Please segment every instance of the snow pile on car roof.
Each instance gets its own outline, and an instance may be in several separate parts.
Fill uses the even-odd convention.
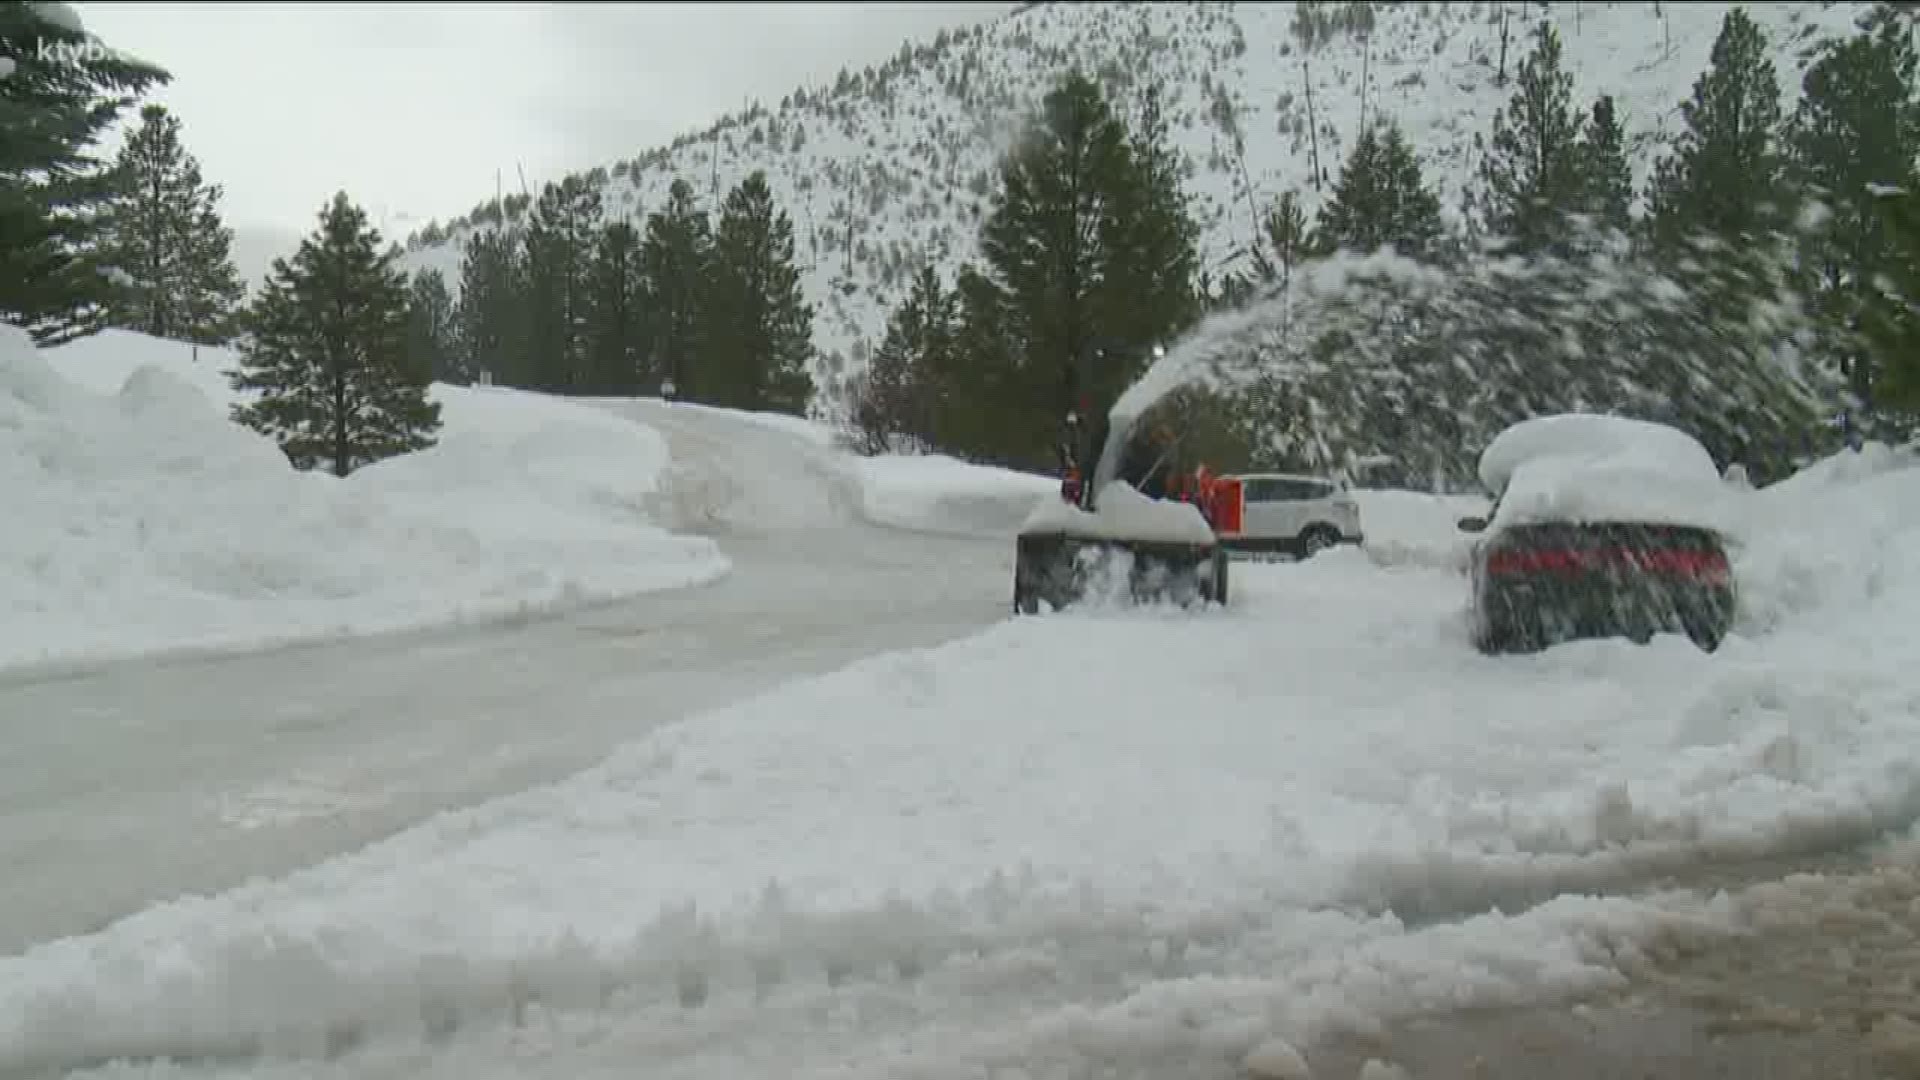
[[[1559,414],[1522,421],[1505,430],[1486,447],[1479,461],[1479,476],[1488,491],[1500,495],[1494,521],[1500,525],[1547,521],[1629,521],[1730,531],[1735,523],[1734,489],[1724,482],[1710,454],[1696,439],[1674,428],[1651,422],[1600,414]]]

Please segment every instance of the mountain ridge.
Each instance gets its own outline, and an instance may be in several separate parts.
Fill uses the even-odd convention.
[[[793,222],[806,297],[816,305],[814,375],[832,415],[914,272],[930,261],[947,281],[977,252],[976,232],[989,204],[998,158],[1058,76],[1076,68],[1096,76],[1130,118],[1145,87],[1158,83],[1175,146],[1188,160],[1187,189],[1202,227],[1203,265],[1216,274],[1240,265],[1260,214],[1283,192],[1296,190],[1310,215],[1317,210],[1362,124],[1392,118],[1402,126],[1450,223],[1460,221],[1462,195],[1496,110],[1506,103],[1512,84],[1500,85],[1502,30],[1509,76],[1531,47],[1531,28],[1543,19],[1560,30],[1579,108],[1608,93],[1622,106],[1636,191],[1642,190],[1728,10],[1741,5],[1765,29],[1787,109],[1798,99],[1801,72],[1818,42],[1850,32],[1871,3],[1772,5],[1624,3],[1212,3],[1188,4],[1023,4],[994,20],[907,43],[886,63],[843,72],[826,88],[799,88],[773,109],[757,105],[636,157],[581,172],[599,185],[610,216],[639,219],[660,206],[674,177],[689,179],[709,210],[736,181],[759,169]],[[510,214],[482,207],[465,219],[408,238],[407,268],[438,268],[456,291],[464,241]]]

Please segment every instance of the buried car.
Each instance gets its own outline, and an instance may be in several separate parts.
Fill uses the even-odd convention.
[[[1710,454],[1692,437],[1665,425],[1604,415],[1568,414],[1533,418],[1508,428],[1487,446],[1479,462],[1480,480],[1495,499],[1487,517],[1461,519],[1459,528],[1478,535],[1470,563],[1472,635],[1476,649],[1489,654],[1534,652],[1571,640],[1620,636],[1644,643],[1657,633],[1682,633],[1705,651],[1716,649],[1733,624],[1737,595],[1727,548],[1733,520],[1733,489],[1723,480]]]

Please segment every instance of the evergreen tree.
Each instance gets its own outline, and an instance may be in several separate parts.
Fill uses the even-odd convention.
[[[1908,188],[1880,188],[1874,207],[1883,223],[1886,248],[1884,267],[1863,300],[1859,323],[1875,377],[1871,386],[1876,407],[1912,418],[1920,415],[1920,194],[1920,185]]]
[[[702,400],[695,363],[701,347],[702,315],[713,259],[713,239],[708,214],[697,206],[692,186],[678,177],[670,186],[666,207],[648,216],[641,252],[642,272],[648,288],[647,308],[653,332],[652,361],[662,373],[663,382],[672,382],[676,396],[690,400]]]
[[[11,69],[0,83],[0,318],[27,331],[41,344],[55,344],[99,330],[114,294],[98,251],[100,218],[116,194],[114,171],[93,152],[102,133],[149,88],[172,81],[168,72],[107,50],[85,48],[93,39],[74,21],[53,16],[50,5],[7,0],[0,2],[0,61]],[[43,57],[42,44],[59,52]]]
[[[1112,294],[1132,293],[1136,303],[1120,306],[1106,305],[1104,332],[1127,341],[1152,341],[1172,336],[1190,327],[1201,315],[1201,300],[1197,287],[1200,229],[1190,210],[1190,200],[1183,186],[1184,156],[1173,144],[1162,104],[1162,90],[1156,85],[1144,92],[1139,121],[1128,142],[1134,171],[1117,176],[1111,214],[1112,243],[1133,254],[1131,259],[1114,261],[1109,267]]]
[[[953,290],[958,316],[951,365],[943,379],[934,422],[940,446],[964,458],[978,460],[1008,460],[1009,428],[1017,434],[1026,424],[1041,425],[1052,416],[1053,400],[1033,398],[1024,385],[1032,380],[1020,368],[1021,343],[1013,336],[1009,297],[994,281],[975,267],[965,266],[957,273]]]
[[[232,231],[219,218],[220,186],[204,183],[198,161],[181,145],[181,121],[162,106],[150,103],[141,110],[141,123],[122,148],[116,166],[118,193],[103,221],[103,259],[119,276],[119,286],[108,316],[112,325],[157,337],[207,344],[223,344],[231,335],[231,320],[246,291],[231,258]]]
[[[1805,72],[1802,97],[1785,135],[1788,175],[1800,194],[1819,200],[1827,211],[1806,250],[1807,290],[1828,324],[1826,350],[1839,361],[1857,395],[1870,399],[1874,377],[1857,336],[1875,277],[1893,270],[1894,249],[1886,227],[1887,211],[1905,209],[1901,203],[1882,203],[1873,193],[1882,187],[1901,187],[1912,183],[1913,163],[1920,154],[1920,87],[1916,86],[1916,54],[1909,28],[1901,18],[1883,16],[1869,21],[1858,34],[1827,49]]]
[[[1193,286],[1169,280],[1161,285],[1172,299],[1143,294],[1140,268],[1168,258],[1170,251],[1147,244],[1130,220],[1149,213],[1179,214],[1179,207],[1149,207],[1159,186],[1146,180],[1131,138],[1092,81],[1076,73],[1049,94],[1026,136],[1001,164],[1001,188],[982,230],[981,248],[989,273],[972,284],[989,286],[995,295],[976,297],[966,304],[975,318],[990,313],[1000,324],[976,329],[975,336],[1010,347],[1002,361],[1012,366],[980,382],[994,386],[994,399],[971,402],[965,407],[991,409],[1002,417],[999,456],[1009,463],[1051,464],[1058,426],[1067,414],[1100,415],[1145,366],[1151,346],[1184,329],[1188,302],[1179,295]]]
[[[959,295],[945,289],[936,271],[929,265],[916,274],[909,296],[892,312],[885,338],[863,374],[855,403],[854,424],[863,436],[865,452],[878,453],[901,449],[902,438],[923,448],[940,444],[937,426],[945,382],[955,374],[959,326]]]
[[[232,259],[233,232],[220,216],[217,205],[223,194],[222,186],[212,185],[196,214],[196,225],[185,251],[190,280],[197,283],[188,291],[186,309],[188,340],[208,344],[228,344],[235,337],[247,294],[247,287]]]
[[[645,353],[647,334],[644,319],[645,280],[641,272],[640,233],[630,222],[619,220],[608,223],[602,230],[591,270],[586,346],[591,393],[633,397],[655,383]]]
[[[472,377],[454,346],[454,305],[442,273],[436,269],[424,269],[415,274],[411,285],[408,312],[408,358],[413,367],[430,373],[435,380],[458,385],[470,384]]]
[[[1724,241],[1758,237],[1783,225],[1787,208],[1782,156],[1778,144],[1781,119],[1780,92],[1764,33],[1740,7],[1728,11],[1713,47],[1709,69],[1695,82],[1690,100],[1680,106],[1683,128],[1670,153],[1657,162],[1648,198],[1653,236],[1664,247],[1703,235]]]
[[[1364,129],[1345,163],[1333,197],[1320,208],[1314,242],[1322,252],[1340,248],[1367,253],[1389,246],[1404,256],[1419,258],[1432,254],[1444,230],[1438,198],[1426,187],[1417,158],[1396,124],[1387,124],[1382,131],[1371,127]]]
[[[524,286],[526,290],[526,346],[531,352],[526,361],[533,375],[533,388],[553,392],[579,392],[588,381],[585,345],[589,308],[589,275],[601,224],[602,202],[599,189],[577,175],[545,186],[529,218],[523,238]]]
[[[1308,220],[1297,191],[1289,190],[1280,196],[1268,210],[1263,223],[1264,238],[1271,254],[1256,248],[1255,266],[1263,280],[1289,280],[1292,271],[1310,252],[1311,237]]]
[[[324,467],[343,477],[359,466],[433,445],[441,408],[426,395],[432,374],[418,367],[408,353],[408,282],[365,215],[342,191],[322,212],[317,232],[303,241],[291,262],[279,258],[247,318],[249,333],[241,345],[240,367],[231,375],[235,390],[260,392],[252,403],[233,406],[233,419],[277,441],[297,469]]]
[[[1592,218],[1597,226],[1622,233],[1629,231],[1634,191],[1630,164],[1627,159],[1625,133],[1612,96],[1604,95],[1595,100],[1587,119],[1578,148],[1578,175],[1582,182],[1580,195],[1574,205],[1576,209]]]
[[[813,391],[809,365],[812,355],[812,306],[806,302],[794,258],[793,226],[786,212],[775,207],[764,173],[756,170],[728,193],[715,231],[702,355],[702,372],[709,400],[720,405],[803,415]]]
[[[1480,207],[1487,227],[1521,253],[1548,250],[1562,234],[1561,223],[1566,212],[1578,205],[1581,186],[1578,140],[1579,118],[1572,104],[1572,75],[1563,69],[1562,46],[1554,27],[1544,21],[1537,26],[1535,49],[1516,71],[1514,93],[1508,105],[1495,114],[1492,139],[1480,167]]]
[[[533,375],[526,362],[529,354],[522,344],[524,332],[524,296],[517,254],[520,244],[516,234],[499,229],[473,233],[466,244],[462,262],[460,295],[453,314],[452,345],[462,367],[472,378],[523,388],[533,385]]]

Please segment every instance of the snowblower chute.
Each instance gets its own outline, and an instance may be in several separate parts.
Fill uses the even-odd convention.
[[[1157,497],[1168,494],[1167,478],[1176,476],[1173,452],[1177,441],[1163,431],[1143,448],[1132,441],[1135,417],[1115,415],[1081,449],[1073,417],[1069,416],[1060,499],[1044,499],[1017,535],[1014,608],[1017,614],[1039,613],[1042,603],[1057,611],[1090,596],[1139,602],[1169,601],[1185,605],[1199,602],[1226,603],[1228,576],[1227,554],[1202,508],[1207,501]],[[1128,460],[1132,449],[1158,455],[1143,468]],[[1098,461],[1091,477],[1081,475],[1079,463],[1091,459]]]

